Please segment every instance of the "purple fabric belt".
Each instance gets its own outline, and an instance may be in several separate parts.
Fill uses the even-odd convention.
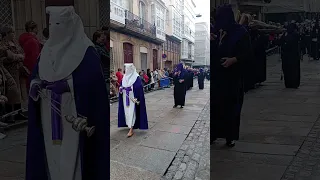
[[[51,119],[52,137],[52,141],[55,143],[60,144],[62,140],[62,126],[61,109],[62,94],[57,94],[53,92],[51,92]],[[42,88],[44,88],[49,85],[53,84],[46,81],[42,81]],[[55,107],[52,107],[53,106]]]
[[[120,93],[122,93],[124,89],[126,92],[126,106],[130,106],[129,92],[133,90],[132,89],[131,87],[125,87],[127,88],[122,87],[118,90],[120,90]]]
[[[52,139],[55,143],[56,140],[57,142],[62,141],[62,124],[61,111],[61,107],[62,95],[53,93],[51,93],[51,102],[52,106],[55,106],[56,108],[51,107],[51,115],[52,133]]]

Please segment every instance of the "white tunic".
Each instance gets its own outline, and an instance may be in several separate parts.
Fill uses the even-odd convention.
[[[123,90],[122,95],[123,100],[123,104],[125,115],[126,124],[129,128],[133,128],[134,125],[136,120],[135,105],[134,101],[133,103],[129,98],[130,104],[129,106],[126,106],[126,99],[127,95],[126,94],[126,90]],[[132,91],[129,92],[129,97],[133,99],[136,97],[134,97],[133,86],[131,86]]]
[[[41,93],[45,96],[40,99],[41,105],[41,118],[47,159],[49,176],[49,180],[81,180],[81,162],[79,144],[79,133],[73,129],[71,124],[64,119],[65,115],[71,115],[77,117],[76,107],[74,99],[73,81],[71,76],[68,81],[71,93],[64,93],[62,96],[61,104],[62,126],[63,132],[61,145],[54,145],[52,139],[51,111],[51,91],[43,89]],[[31,85],[36,82],[38,80],[32,80]]]

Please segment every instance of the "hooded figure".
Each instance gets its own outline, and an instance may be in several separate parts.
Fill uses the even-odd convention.
[[[182,109],[185,104],[185,98],[187,87],[186,81],[187,75],[188,72],[183,68],[183,64],[181,63],[179,63],[176,67],[174,71],[173,77],[174,85],[174,108],[180,105]]]
[[[205,74],[202,68],[201,67],[198,75],[198,81],[199,89],[202,89],[200,90],[204,89],[204,84]]]
[[[285,85],[286,88],[298,88],[300,85],[300,56],[299,39],[299,35],[296,30],[297,30],[297,28],[296,24],[291,24],[287,26],[287,31],[286,35],[282,37],[280,41],[281,43],[281,50],[282,68],[284,77]]]
[[[108,94],[103,76],[100,59],[96,51],[92,42],[87,37],[84,31],[83,23],[72,6],[64,7],[54,6],[56,7],[47,7],[46,12],[50,15],[49,22],[50,36],[43,48],[41,53],[39,62],[34,69],[31,79],[29,97],[29,113],[26,164],[26,180],[99,180],[106,179],[110,176],[109,165],[110,158],[109,151],[110,151],[109,106]]]
[[[233,11],[231,5],[223,5],[217,9],[213,31],[217,38],[211,42],[211,49],[212,75],[213,80],[211,92],[212,103],[213,107],[211,109],[213,110],[212,117],[213,121],[211,121],[211,144],[218,138],[225,138],[227,146],[232,147],[235,145],[234,140],[239,140],[239,135],[240,117],[243,100],[244,92],[243,86],[244,82],[243,74],[244,68],[247,64],[246,61],[252,57],[252,49],[249,35],[245,28],[235,22]]]
[[[319,40],[320,36],[320,30],[318,25],[316,25],[312,28],[311,39],[311,57],[315,60],[319,60],[319,46],[320,38]]]
[[[132,129],[144,129],[142,130],[148,129],[148,122],[146,108],[144,93],[142,82],[137,72],[135,66],[131,63],[127,63],[129,64],[125,64],[125,73],[119,88],[119,95],[118,118],[118,127],[128,127],[130,128],[129,132],[127,136],[130,137],[134,134]]]

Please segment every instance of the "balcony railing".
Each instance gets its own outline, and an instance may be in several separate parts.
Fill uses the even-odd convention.
[[[110,19],[115,21],[124,25],[125,23],[125,9],[122,7],[113,2],[110,2]]]
[[[125,21],[126,27],[139,32],[139,33],[156,38],[156,26],[153,25],[147,21],[134,14],[133,13],[126,10],[125,13]]]

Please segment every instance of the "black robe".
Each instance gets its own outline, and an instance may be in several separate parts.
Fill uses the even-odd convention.
[[[211,86],[211,110],[212,110],[210,126],[211,135],[211,139],[220,138],[225,138],[228,140],[238,140],[239,138],[240,116],[243,102],[244,94],[244,67],[246,66],[246,62],[252,55],[252,48],[249,34],[247,33],[239,40],[238,40],[234,48],[230,49],[230,53],[224,56],[237,58],[237,63],[227,68],[222,67],[220,59],[224,57],[217,55],[220,53],[212,53],[211,59],[212,65],[211,64],[212,78],[213,78]],[[211,43],[211,52],[217,51],[218,43]],[[226,37],[226,41],[228,41],[228,37]]]
[[[267,73],[266,69],[267,63],[266,64],[267,60],[266,50],[268,43],[268,38],[266,35],[262,34],[257,38],[257,40],[256,45],[254,49],[255,63],[255,78],[254,82],[257,83],[261,83],[265,81],[266,81]]]
[[[300,56],[299,39],[299,35],[295,33],[293,33],[282,37],[281,41],[282,45],[281,48],[282,68],[284,77],[285,85],[286,88],[298,88],[300,85]]]
[[[210,77],[211,77],[210,71],[207,71],[206,74],[206,78],[209,82],[210,81]]]
[[[190,78],[190,88],[194,87],[193,86],[194,72],[192,71],[189,72]]]
[[[202,72],[198,74],[198,81],[199,89],[204,89],[204,84],[205,74],[206,73]]]
[[[186,81],[186,77],[187,73],[185,73],[185,77],[183,78],[181,78],[185,81],[181,83],[179,82],[179,78],[176,76],[173,77],[174,83],[174,105],[176,106],[181,105],[179,106],[184,106],[185,104],[186,87],[187,82]]]
[[[319,36],[320,34],[316,32],[316,30],[315,28],[311,34],[311,57],[315,59],[313,60],[318,60],[319,58],[319,39],[320,41]],[[314,39],[317,39],[317,41],[312,40]]]

